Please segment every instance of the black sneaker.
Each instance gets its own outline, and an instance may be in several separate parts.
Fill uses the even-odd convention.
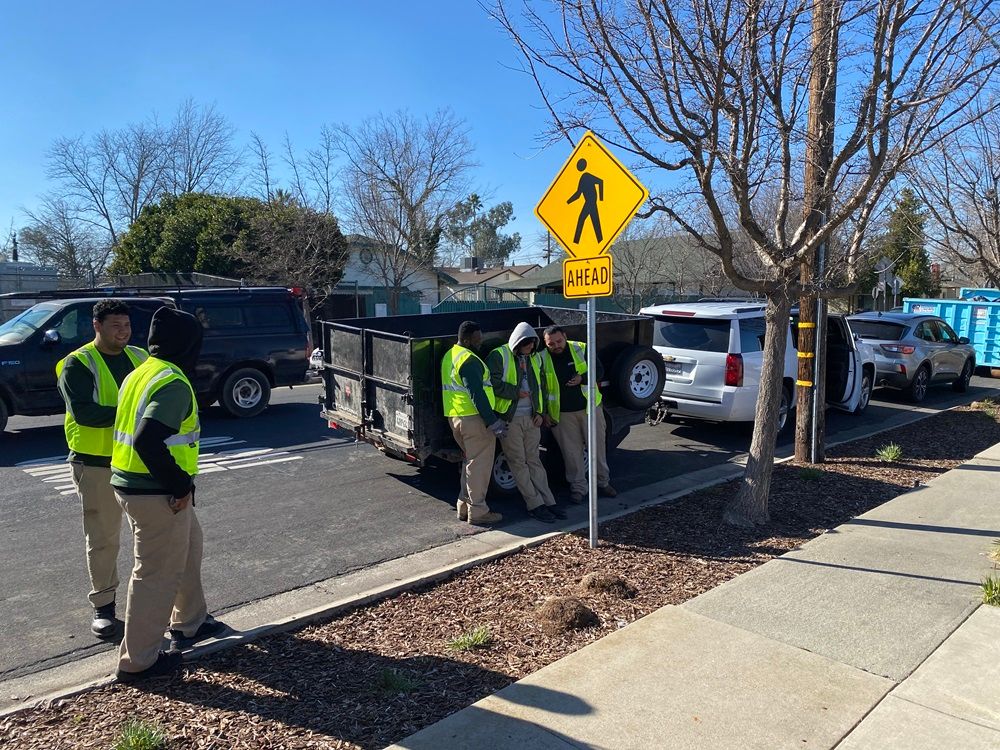
[[[557,519],[563,520],[568,518],[566,511],[560,507],[556,505],[551,505],[549,506],[545,506],[550,513]]]
[[[113,601],[110,604],[95,608],[91,628],[93,634],[100,638],[105,638],[113,636],[117,630],[116,613],[116,607]]]
[[[181,630],[168,629],[168,633],[171,645],[170,651],[178,651],[191,646],[196,643],[216,637],[227,631],[228,627],[223,622],[216,620],[213,616],[208,615],[205,620],[199,627],[194,635],[190,637],[185,636]]]
[[[586,500],[582,494],[576,493],[571,493],[569,496],[569,503],[576,505],[580,505],[585,504]]]
[[[600,496],[612,498],[617,497],[618,491],[612,486],[609,484],[598,488],[598,495]]]
[[[528,511],[528,513],[531,517],[544,523],[555,523],[556,517],[543,505]]]
[[[182,655],[178,652],[164,652],[160,651],[153,665],[146,669],[139,672],[128,672],[120,670],[116,670],[116,678],[118,682],[127,684],[170,674],[182,665]]]

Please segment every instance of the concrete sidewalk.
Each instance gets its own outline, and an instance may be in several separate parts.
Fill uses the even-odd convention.
[[[842,748],[1000,748],[1000,610],[980,605],[980,581],[992,569],[986,553],[1000,534],[1000,444],[958,468],[835,529],[791,552],[677,607],[664,608],[398,743],[394,748],[668,748]]]

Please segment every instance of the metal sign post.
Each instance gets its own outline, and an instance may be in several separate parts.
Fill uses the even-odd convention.
[[[595,337],[596,325],[596,302],[594,296],[587,299],[587,378],[588,458],[589,536],[590,548],[595,549],[598,545],[597,461],[595,448],[597,437],[597,411],[594,407],[597,392],[596,349]]]

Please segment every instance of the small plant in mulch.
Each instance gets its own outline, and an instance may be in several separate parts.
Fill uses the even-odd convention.
[[[1000,415],[1000,401],[992,397],[987,397],[983,399],[972,403],[971,408],[985,413],[996,420]]]
[[[549,635],[561,635],[573,630],[578,630],[599,625],[599,620],[595,612],[588,607],[580,598],[572,596],[555,596],[547,599],[537,611],[537,618],[544,632]]]
[[[469,651],[488,648],[493,642],[492,636],[486,626],[479,626],[467,631],[458,637],[448,642],[448,648],[455,651]]]
[[[876,452],[876,457],[885,462],[889,462],[890,463],[899,461],[903,455],[902,447],[895,443],[889,443],[879,448]]]
[[[123,724],[116,742],[113,746],[113,750],[163,750],[167,745],[167,739],[165,733],[156,725],[139,719],[130,719]]]
[[[584,576],[577,588],[582,595],[595,594],[606,594],[621,599],[633,599],[638,593],[636,588],[619,575],[608,573],[593,572]]]
[[[804,467],[799,470],[799,478],[806,481],[817,481],[823,478],[825,473],[823,470],[811,467]]]
[[[406,694],[411,692],[420,686],[420,681],[395,670],[389,669],[384,669],[380,671],[375,680],[375,686],[380,693],[391,695]]]
[[[994,571],[1000,563],[1000,539],[994,540],[987,555],[994,564]]]

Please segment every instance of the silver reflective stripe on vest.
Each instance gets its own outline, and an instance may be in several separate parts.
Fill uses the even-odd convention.
[[[95,404],[100,404],[99,383],[100,374],[97,363],[94,358],[91,350],[87,349],[82,349],[79,353],[83,355],[86,359],[84,363],[91,373],[94,382],[93,399]]]
[[[466,386],[444,385],[442,387],[443,390],[448,391],[459,392],[469,394],[471,395],[469,390]]]

